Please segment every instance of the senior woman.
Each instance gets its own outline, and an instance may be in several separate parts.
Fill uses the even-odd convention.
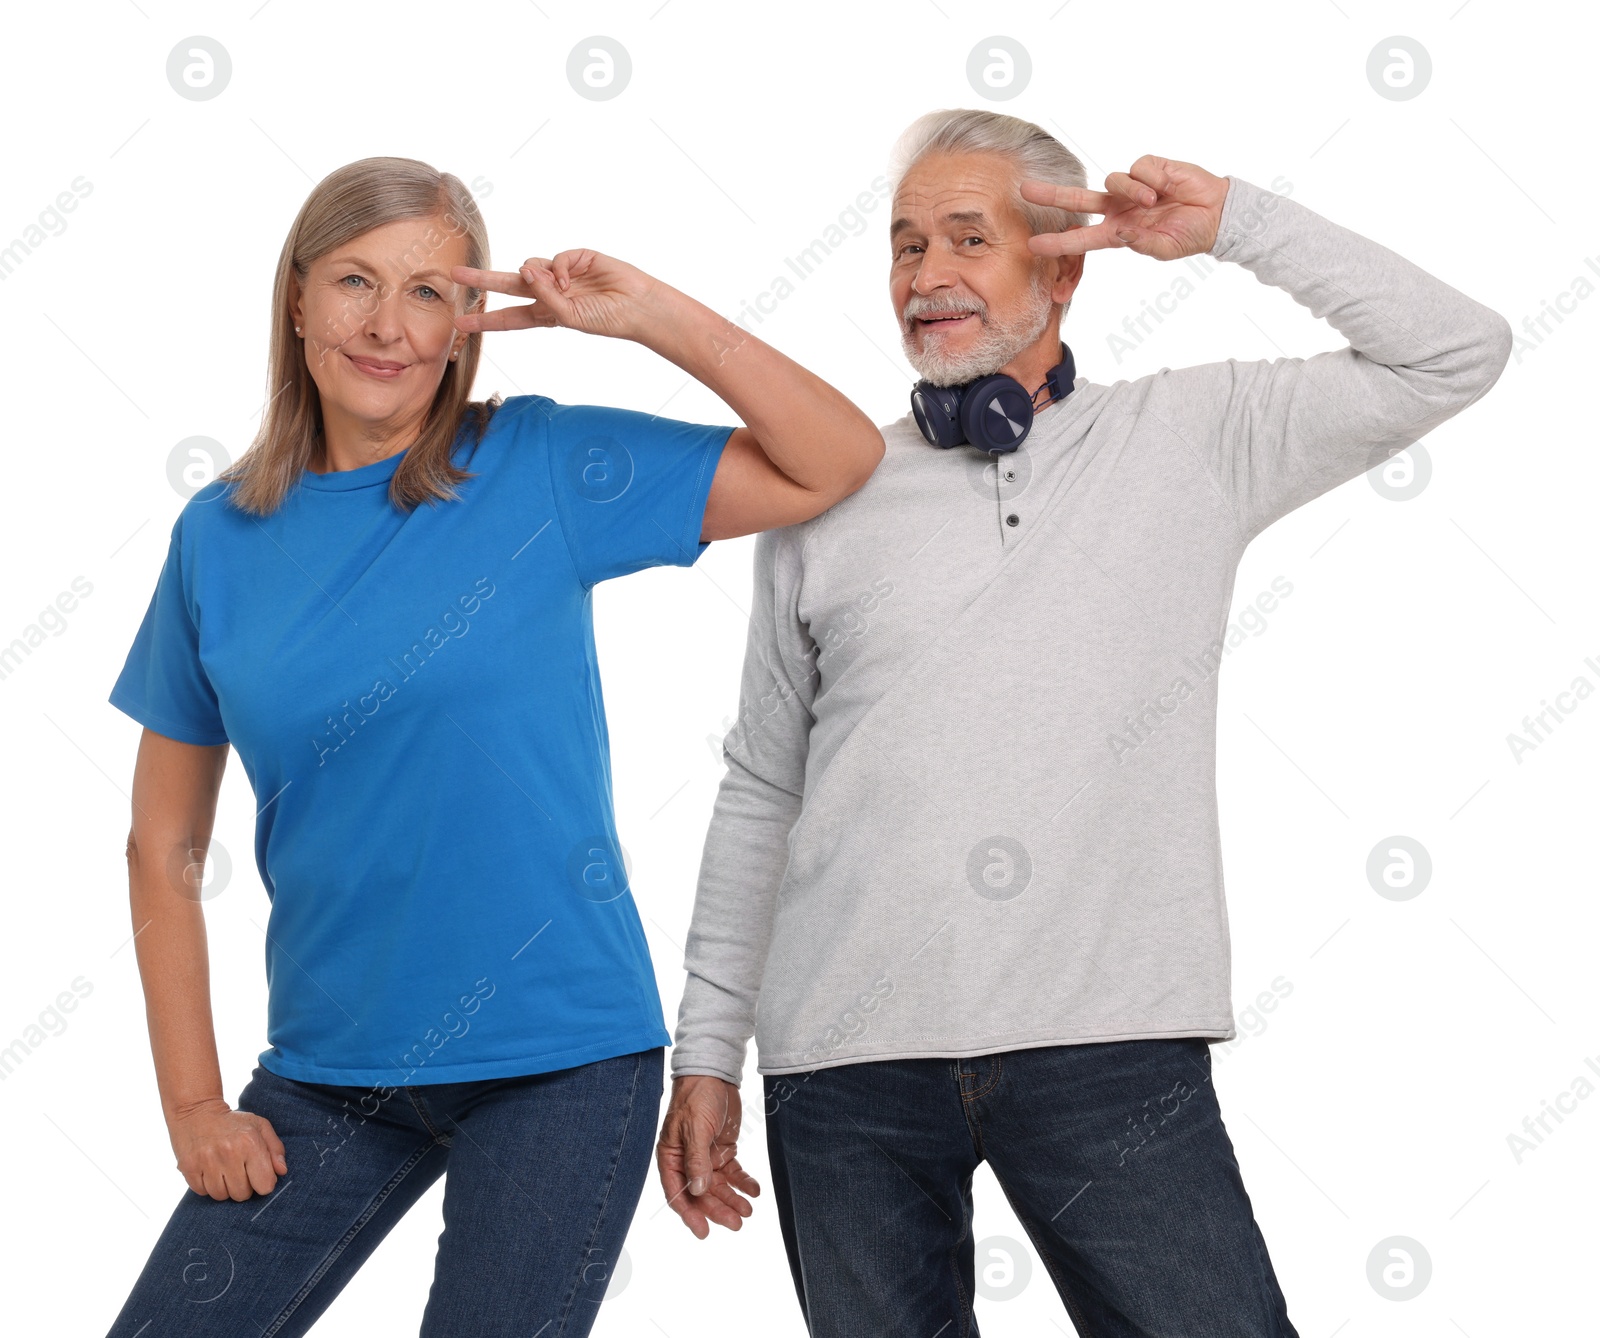
[[[132,916],[159,1092],[179,1169],[189,1185],[111,1330],[114,1335],[303,1334],[406,1210],[444,1174],[444,1220],[422,1334],[578,1336],[589,1331],[646,1178],[669,1037],[614,829],[606,726],[591,623],[592,586],[649,565],[691,565],[709,541],[807,520],[862,485],[882,456],[882,439],[866,417],[820,379],[670,286],[590,249],[530,260],[515,273],[489,272],[485,223],[459,178],[410,159],[370,157],[332,172],[307,197],[282,249],[273,296],[268,408],[252,448],[183,507],[150,605],[110,700],[141,724],[128,848]],[[199,882],[229,746],[238,752],[258,802],[255,857],[272,905],[265,933],[269,1044],[233,1109],[224,1098],[211,1015]],[[748,426],[703,426],[532,395],[470,403],[482,331],[555,325],[640,342],[716,392]],[[489,314],[486,289],[533,300]]]

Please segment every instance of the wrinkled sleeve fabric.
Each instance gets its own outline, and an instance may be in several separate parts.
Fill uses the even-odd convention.
[[[1261,282],[1278,287],[1349,340],[1347,347],[1302,358],[1219,362],[1155,373],[1143,410],[1183,441],[1228,503],[1245,544],[1281,516],[1401,451],[1481,397],[1495,384],[1510,356],[1514,336],[1506,319],[1392,251],[1286,198],[1232,176],[1211,256],[1243,266]]]
[[[737,721],[723,741],[726,767],[705,841],[684,963],[687,974],[671,1059],[672,1076],[710,1073],[738,1086],[754,1024],[779,892],[787,869],[790,832],[801,811],[816,684],[817,647],[797,613],[804,525],[759,533],[755,547],[752,605]]]

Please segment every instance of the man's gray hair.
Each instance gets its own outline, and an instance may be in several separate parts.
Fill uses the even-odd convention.
[[[1055,138],[1031,122],[985,110],[947,109],[926,113],[905,130],[896,143],[890,158],[890,198],[896,194],[905,175],[918,160],[931,153],[991,153],[1006,156],[1017,165],[1018,180],[1033,179],[1061,186],[1086,187],[1086,175],[1081,161]],[[1023,214],[1033,233],[1063,231],[1092,222],[1088,214],[1018,200]]]

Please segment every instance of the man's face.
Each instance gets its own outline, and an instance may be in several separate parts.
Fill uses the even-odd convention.
[[[896,192],[891,225],[891,297],[901,324],[903,351],[923,378],[940,385],[957,385],[997,371],[1042,337],[1055,315],[1056,260],[1034,256],[1026,246],[1031,230],[1021,211],[1016,165],[1004,156],[982,153],[928,154],[909,170]]]

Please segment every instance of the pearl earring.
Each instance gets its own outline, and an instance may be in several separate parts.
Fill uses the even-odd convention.
[[[297,326],[295,328],[295,333],[298,335],[302,333],[301,327]]]

